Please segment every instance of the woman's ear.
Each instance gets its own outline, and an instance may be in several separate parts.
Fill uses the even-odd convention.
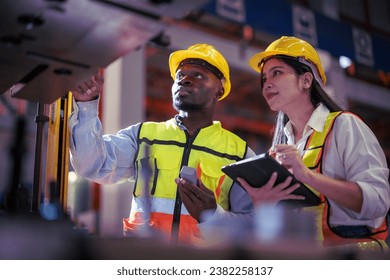
[[[309,72],[305,72],[303,75],[303,88],[305,89],[309,89],[311,87],[313,80],[313,75]]]

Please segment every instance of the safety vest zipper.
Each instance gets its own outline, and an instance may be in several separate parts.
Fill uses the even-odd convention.
[[[179,232],[180,224],[180,219],[182,203],[178,188],[177,187],[173,215],[172,225],[171,236],[171,242],[175,245],[178,241]],[[180,170],[182,166],[188,165],[189,158],[191,150],[192,145],[197,136],[200,131],[199,128],[194,135],[190,136],[187,130],[184,131],[187,139],[186,144],[183,152],[182,161],[180,166]]]

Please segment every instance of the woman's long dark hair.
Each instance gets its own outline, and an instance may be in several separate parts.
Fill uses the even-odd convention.
[[[315,78],[314,78],[310,89],[311,103],[316,107],[321,103],[325,105],[331,112],[342,111],[342,108],[335,102],[334,102],[324,90]],[[289,120],[287,115],[281,111],[279,111],[276,118],[276,122],[274,130],[272,145],[273,146],[277,144],[287,144],[287,139],[283,130],[286,124]],[[295,58],[287,56],[280,55],[276,55],[271,57],[267,59],[274,58],[278,59],[282,61],[294,69],[294,70],[298,76],[303,74],[309,72],[314,75],[311,70],[310,67],[300,62]],[[261,92],[263,87],[263,82],[261,85]]]

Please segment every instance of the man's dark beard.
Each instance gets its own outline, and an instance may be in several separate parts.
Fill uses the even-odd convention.
[[[202,109],[203,108],[202,105],[198,104],[188,104],[181,102],[183,101],[177,100],[175,102],[174,100],[172,105],[173,107],[177,112],[182,111],[198,111]]]

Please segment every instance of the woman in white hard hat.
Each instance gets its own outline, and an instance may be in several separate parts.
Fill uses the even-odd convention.
[[[390,205],[389,171],[384,153],[372,131],[357,115],[342,110],[326,93],[322,87],[326,82],[326,77],[318,54],[312,46],[299,38],[283,36],[269,45],[265,51],[254,55],[248,63],[255,71],[260,73],[262,94],[271,109],[278,112],[271,151],[281,164],[292,171],[295,177],[314,191],[321,199],[320,205],[311,208],[318,216],[318,238],[324,246],[347,245],[365,249],[387,248],[385,241],[387,234],[386,216]],[[245,180],[241,180],[242,186],[247,190],[255,204],[264,201],[264,189],[251,187]],[[274,185],[276,178],[274,173],[266,185]]]

